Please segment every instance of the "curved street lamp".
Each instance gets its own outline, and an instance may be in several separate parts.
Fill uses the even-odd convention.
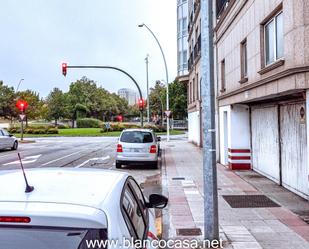
[[[144,27],[149,31],[156,41],[160,49],[164,62],[166,74],[166,89],[167,87],[166,95],[167,93],[166,100],[166,111],[169,112],[169,86],[168,82],[169,82],[168,76],[168,72],[166,60],[162,47],[159,41],[153,32],[147,25],[143,23],[137,26],[141,28]],[[168,114],[167,116],[167,141],[171,140],[170,139],[170,119]]]
[[[22,81],[24,81],[24,79],[20,79],[20,80],[15,91],[16,92],[18,92],[18,90]]]

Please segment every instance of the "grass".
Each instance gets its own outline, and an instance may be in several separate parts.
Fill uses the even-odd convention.
[[[102,129],[98,128],[76,128],[74,129],[59,129],[59,134],[24,134],[24,138],[31,137],[77,137],[81,136],[104,137],[117,137],[119,136],[121,132],[119,131],[101,133],[100,130]],[[172,135],[179,135],[184,134],[184,131],[175,130],[171,130],[170,133]],[[158,135],[166,135],[166,132],[158,132],[160,133],[155,133]],[[15,134],[13,135],[20,138],[20,134]]]

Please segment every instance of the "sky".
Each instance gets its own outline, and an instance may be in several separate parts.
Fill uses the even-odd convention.
[[[163,60],[159,48],[154,39],[146,28],[137,28],[138,24],[144,23],[150,27],[160,41],[166,57],[169,74],[169,81],[174,81],[177,71],[177,45],[176,34],[177,30],[176,7],[176,0],[77,0],[1,0],[0,43],[0,78],[5,84],[16,87],[20,79],[24,79],[19,90],[31,89],[39,93],[41,97],[46,97],[55,86],[67,92],[71,83],[85,76],[95,81],[103,87],[112,92],[116,92],[121,88],[129,88],[136,89],[134,83],[126,76],[116,71],[97,69],[69,69],[66,77],[62,76],[61,65],[64,61],[70,65],[90,65],[113,66],[123,69],[133,76],[141,87],[143,92],[146,93],[146,69],[145,58],[149,53],[149,78],[150,86],[154,85],[156,80],[165,79],[165,70]]]

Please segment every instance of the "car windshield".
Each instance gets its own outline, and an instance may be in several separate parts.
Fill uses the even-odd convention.
[[[75,249],[84,249],[89,248],[89,242],[98,240],[103,241],[107,241],[107,229],[67,229],[47,228],[49,229],[41,228],[18,228],[0,227],[0,248],[7,249]],[[93,248],[107,248],[106,247],[99,247],[90,247]]]
[[[139,131],[125,131],[127,132],[123,132],[120,139],[121,142],[130,143],[152,143],[153,141],[153,137],[151,132]]]

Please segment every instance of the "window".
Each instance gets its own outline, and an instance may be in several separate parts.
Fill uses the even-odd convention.
[[[130,143],[152,143],[153,141],[153,137],[151,132],[133,131],[125,131],[127,132],[123,132],[120,139],[121,142]]]
[[[187,18],[186,17],[182,19],[182,34],[183,36],[187,35]]]
[[[226,90],[226,86],[225,73],[225,60],[222,60],[221,63],[221,92],[224,92]]]
[[[0,248],[11,249],[19,249],[21,248],[26,249],[43,248],[50,249],[48,248],[67,249],[84,249],[89,248],[86,241],[93,240],[99,240],[106,241],[108,238],[107,233],[107,229],[91,229],[69,228],[47,228],[31,226],[32,227],[15,227],[0,227]]]
[[[241,54],[241,80],[243,80],[247,78],[248,69],[248,65],[247,50],[247,40],[245,39],[241,44],[241,48],[240,52]]]
[[[195,95],[195,78],[193,78],[192,89],[192,102],[196,100]]]
[[[264,25],[265,53],[265,64],[268,65],[274,62],[283,57],[284,48],[283,43],[283,14],[284,13],[280,12],[271,19]]]
[[[200,99],[199,96],[200,89],[199,88],[199,74],[196,74],[196,99],[199,100]]]
[[[129,185],[127,185],[124,190],[123,195],[122,203],[122,207],[124,211],[124,216],[128,226],[128,227],[130,231],[132,227],[133,229],[135,234],[138,239],[142,239],[145,237],[146,229],[146,223],[144,219],[143,213],[140,207],[140,205],[137,201],[129,187]]]
[[[187,60],[188,62],[187,55],[187,50],[184,50],[183,53],[183,65],[186,70],[187,67]]]

